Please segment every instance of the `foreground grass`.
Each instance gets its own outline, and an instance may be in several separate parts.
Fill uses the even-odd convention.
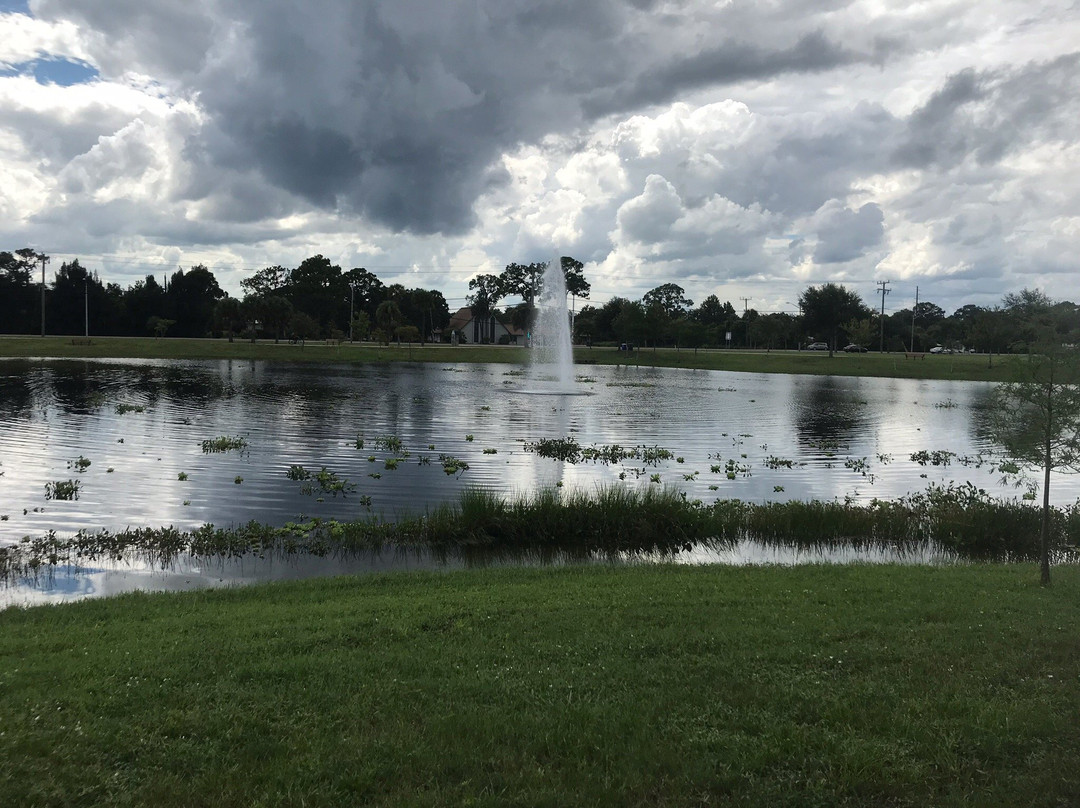
[[[947,567],[688,568],[667,566],[504,569],[332,579],[215,592],[128,596],[66,606],[0,611],[0,805],[640,805],[841,806],[1075,805],[1079,801],[1080,701],[1080,569],[1060,568],[1054,588],[1041,588],[1033,565]]]
[[[491,346],[407,345],[386,347],[368,343],[330,345],[318,340],[300,344],[211,339],[93,337],[89,346],[69,337],[0,337],[0,357],[170,358],[175,359],[244,359],[319,362],[388,362],[397,361],[495,363],[527,363],[530,352],[522,347]],[[1003,381],[1011,378],[1016,357],[993,357],[992,365],[985,355],[947,355],[908,360],[904,354],[838,354],[830,358],[825,352],[645,349],[628,354],[609,347],[575,348],[575,358],[578,363],[615,364],[752,372],[965,380]]]

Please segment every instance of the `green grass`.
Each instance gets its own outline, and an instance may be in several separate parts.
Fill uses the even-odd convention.
[[[1080,568],[1061,568],[1054,588],[1040,588],[1033,565],[947,567],[692,568],[663,566],[477,570],[331,579],[212,592],[125,596],[64,606],[0,611],[0,804],[16,806],[480,805],[999,806],[1066,806],[1079,801],[1080,699]]]
[[[0,357],[47,357],[217,359],[251,359],[326,362],[358,362],[377,363],[398,361],[525,364],[530,354],[524,347],[426,345],[380,346],[368,343],[330,345],[320,341],[309,341],[307,345],[215,339],[93,337],[90,345],[73,345],[71,337],[0,337]],[[901,353],[837,354],[830,358],[826,352],[665,349],[642,349],[630,354],[606,347],[575,348],[576,362],[592,364],[622,364],[750,372],[967,380],[1004,381],[1012,377],[1011,366],[1021,358],[1016,356],[993,356],[991,368],[986,355],[941,355],[909,360]]]

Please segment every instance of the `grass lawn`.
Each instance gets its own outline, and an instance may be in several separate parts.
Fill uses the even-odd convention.
[[[0,357],[170,358],[181,359],[250,359],[325,362],[385,362],[396,361],[500,363],[526,363],[530,351],[516,346],[492,346],[408,345],[384,347],[369,343],[328,345],[325,341],[312,341],[304,345],[263,341],[255,343],[241,340],[209,339],[93,337],[88,346],[78,337],[0,337]],[[830,358],[826,352],[665,349],[642,349],[629,354],[610,347],[575,348],[575,361],[590,364],[622,364],[752,372],[998,381],[1011,379],[1011,365],[1021,359],[1017,356],[941,355],[907,359],[903,353],[837,354]]]
[[[1080,568],[1059,566],[1053,587],[1041,588],[1033,565],[974,565],[950,567],[695,568],[659,566],[487,570],[329,579],[214,592],[128,596],[62,606],[0,612],[0,805],[416,805],[1065,806],[1080,805]]]

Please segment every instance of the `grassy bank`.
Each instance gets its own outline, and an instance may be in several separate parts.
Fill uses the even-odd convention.
[[[168,358],[179,359],[245,359],[323,362],[371,362],[416,361],[420,362],[521,363],[528,361],[529,352],[522,347],[426,345],[380,346],[373,344],[328,344],[320,341],[301,344],[217,340],[92,337],[89,343],[68,337],[0,337],[0,357]],[[838,354],[830,358],[825,352],[710,350],[643,349],[629,354],[609,347],[586,348],[575,348],[576,362],[594,364],[622,364],[751,372],[1000,381],[1010,378],[1009,367],[1018,357],[993,357],[992,368],[987,356],[971,355],[926,356],[921,359],[906,359],[904,354]]]
[[[0,805],[612,805],[868,806],[1075,805],[1079,799],[1080,701],[1080,569],[1062,568],[1054,588],[1039,588],[1033,566],[950,567],[677,568],[669,567],[510,569],[332,579],[226,591],[133,596],[0,614]]]

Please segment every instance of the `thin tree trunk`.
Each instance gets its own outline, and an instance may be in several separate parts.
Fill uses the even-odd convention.
[[[1046,586],[1050,585],[1050,555],[1049,551],[1050,539],[1050,493],[1052,456],[1053,412],[1052,406],[1053,386],[1052,381],[1047,387],[1047,420],[1044,449],[1044,469],[1043,508],[1040,533],[1040,553],[1041,585]]]

